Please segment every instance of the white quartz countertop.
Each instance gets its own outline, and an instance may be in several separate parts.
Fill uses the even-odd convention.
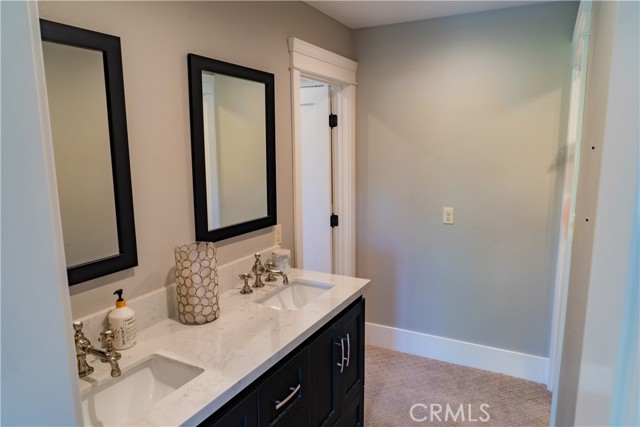
[[[153,405],[141,416],[128,424],[138,426],[161,426],[198,425],[295,348],[361,295],[369,285],[370,280],[291,269],[289,280],[299,278],[333,285],[333,287],[299,310],[289,311],[258,304],[253,301],[283,286],[280,279],[248,295],[239,294],[240,285],[220,295],[221,315],[216,321],[204,325],[192,326],[184,325],[174,319],[165,319],[137,333],[137,345],[121,352],[120,366],[123,373],[131,366],[153,354],[158,354],[200,367],[204,372],[162,400]],[[82,393],[111,379],[109,366],[91,356],[86,359],[96,369],[91,376],[80,380]]]

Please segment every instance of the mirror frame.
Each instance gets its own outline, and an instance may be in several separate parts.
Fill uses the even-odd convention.
[[[271,226],[277,224],[276,203],[275,117],[274,75],[269,73],[189,53],[188,60],[190,111],[192,150],[192,162],[196,240],[215,242]],[[206,182],[206,166],[203,109],[202,76],[203,71],[230,76],[262,83],[265,87],[266,166],[267,216],[210,230],[208,226],[208,220]]]
[[[124,86],[120,38],[109,35],[41,19],[40,26],[42,41],[50,42],[93,50],[101,51],[103,56],[112,169],[119,254],[67,268],[69,286],[136,266],[138,262],[133,205],[129,155],[124,90]]]

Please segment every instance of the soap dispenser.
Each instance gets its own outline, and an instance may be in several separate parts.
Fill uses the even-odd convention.
[[[136,344],[135,311],[126,306],[126,301],[122,297],[123,289],[119,289],[114,292],[114,295],[118,295],[118,298],[115,303],[116,307],[109,312],[108,319],[110,329],[113,330],[116,336],[113,342],[114,348],[120,350],[127,349]]]

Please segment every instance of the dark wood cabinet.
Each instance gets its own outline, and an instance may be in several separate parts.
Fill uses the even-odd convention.
[[[310,385],[313,397],[310,402],[310,427],[333,426],[344,411],[352,401],[363,394],[364,372],[364,301],[361,300],[333,320],[328,329],[323,332],[309,344]]]
[[[352,308],[343,316],[338,325],[340,333],[338,337],[346,347],[346,357],[343,368],[336,369],[343,372],[338,375],[339,393],[339,397],[341,404],[341,408],[345,407],[354,399],[362,394],[364,383],[364,301],[359,301],[361,302]]]
[[[364,366],[364,300],[360,298],[331,320],[312,336],[200,425],[202,427],[293,427],[363,426]]]
[[[290,425],[302,409],[306,407],[309,400],[308,357],[308,350],[306,347],[291,358],[280,368],[259,384],[257,388],[258,398],[259,425],[266,427],[285,427]]]
[[[339,415],[338,400],[338,377],[335,373],[335,368],[338,361],[336,354],[337,349],[335,341],[336,329],[333,324],[331,327],[319,335],[309,346],[310,364],[311,368],[310,373],[310,389],[313,390],[313,401],[310,406],[310,420],[309,425],[314,427],[325,426],[332,426],[337,420]]]
[[[255,390],[237,404],[233,404],[232,407],[223,413],[217,413],[215,414],[204,422],[199,425],[202,427],[206,426],[217,427],[249,427],[258,425],[257,393]]]
[[[363,395],[362,393],[354,399],[354,401],[349,404],[348,407],[343,410],[341,416],[338,421],[335,425],[335,427],[360,427],[364,425],[364,416]]]
[[[307,406],[301,410],[291,421],[288,425],[288,427],[308,427],[309,423],[309,407]]]

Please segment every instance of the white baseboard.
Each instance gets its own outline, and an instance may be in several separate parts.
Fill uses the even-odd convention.
[[[508,375],[544,384],[548,384],[548,358],[501,349],[422,333],[375,324],[366,322],[365,335],[366,343],[376,346],[433,359]]]

